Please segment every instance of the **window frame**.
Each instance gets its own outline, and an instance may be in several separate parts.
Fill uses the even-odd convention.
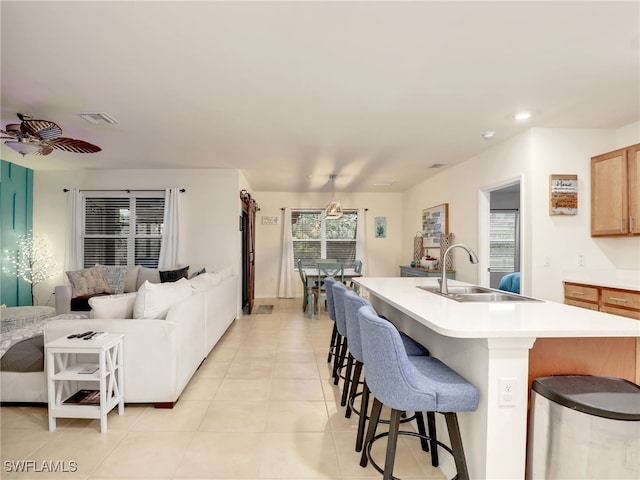
[[[291,222],[291,227],[293,258],[293,269],[297,268],[297,262],[295,244],[297,242],[320,243],[320,258],[327,258],[327,244],[332,243],[349,242],[354,244],[354,248],[353,252],[354,258],[352,264],[357,259],[360,246],[358,242],[358,221],[359,209],[352,209],[344,210],[344,215],[355,215],[356,228],[354,238],[332,239],[327,239],[327,221],[324,214],[324,209],[300,208],[292,208],[291,213],[292,217]],[[293,218],[295,214],[314,214],[318,215],[321,223],[319,239],[298,239],[294,238],[293,233],[294,223]],[[347,266],[351,262],[344,262]],[[302,260],[310,260],[304,258]]]
[[[163,218],[164,218],[165,200],[164,192],[147,191],[125,192],[116,192],[98,191],[94,192],[83,192],[81,200],[81,222],[80,243],[81,257],[83,268],[88,268],[97,262],[87,260],[85,253],[85,239],[124,239],[127,247],[126,266],[132,266],[136,265],[136,240],[141,239],[160,239],[160,247],[158,250],[158,256],[155,260],[155,265],[150,264],[145,266],[156,269],[158,265],[164,226],[164,221],[160,223],[159,233],[149,234],[142,234],[138,233],[137,224],[137,211],[138,199],[143,199],[154,198],[162,201]],[[87,216],[87,199],[103,199],[128,199],[130,215],[129,220],[129,230],[128,234],[86,234]]]

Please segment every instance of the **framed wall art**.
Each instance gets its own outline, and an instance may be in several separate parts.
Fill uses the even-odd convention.
[[[422,224],[423,246],[425,248],[440,248],[440,241],[441,235],[449,233],[448,224],[448,203],[444,203],[436,206],[425,209],[422,212]]]
[[[386,236],[386,232],[387,228],[386,223],[386,217],[375,217],[375,238],[385,238]]]
[[[578,179],[577,175],[563,175],[551,174],[549,177],[549,215],[577,215],[578,207]]]

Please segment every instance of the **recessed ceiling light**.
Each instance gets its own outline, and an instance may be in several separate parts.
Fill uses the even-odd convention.
[[[119,122],[112,117],[105,113],[97,112],[88,112],[86,113],[78,113],[78,116],[93,124],[118,124]]]
[[[519,112],[514,115],[513,118],[517,120],[525,120],[530,118],[531,117],[531,113],[526,111],[522,111],[524,112]]]
[[[494,138],[495,134],[495,132],[493,131],[488,131],[483,133],[482,132],[482,137],[486,140],[490,140]]]

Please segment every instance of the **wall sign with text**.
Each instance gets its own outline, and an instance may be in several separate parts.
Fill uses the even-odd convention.
[[[578,209],[578,175],[568,175],[550,174],[549,207],[549,215],[577,215]]]

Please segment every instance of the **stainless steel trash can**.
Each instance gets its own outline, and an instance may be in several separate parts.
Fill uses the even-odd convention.
[[[640,386],[622,379],[584,375],[559,375],[533,380],[527,455],[527,476],[528,480],[541,479],[574,479],[578,480],[593,479],[638,480],[640,476]]]

